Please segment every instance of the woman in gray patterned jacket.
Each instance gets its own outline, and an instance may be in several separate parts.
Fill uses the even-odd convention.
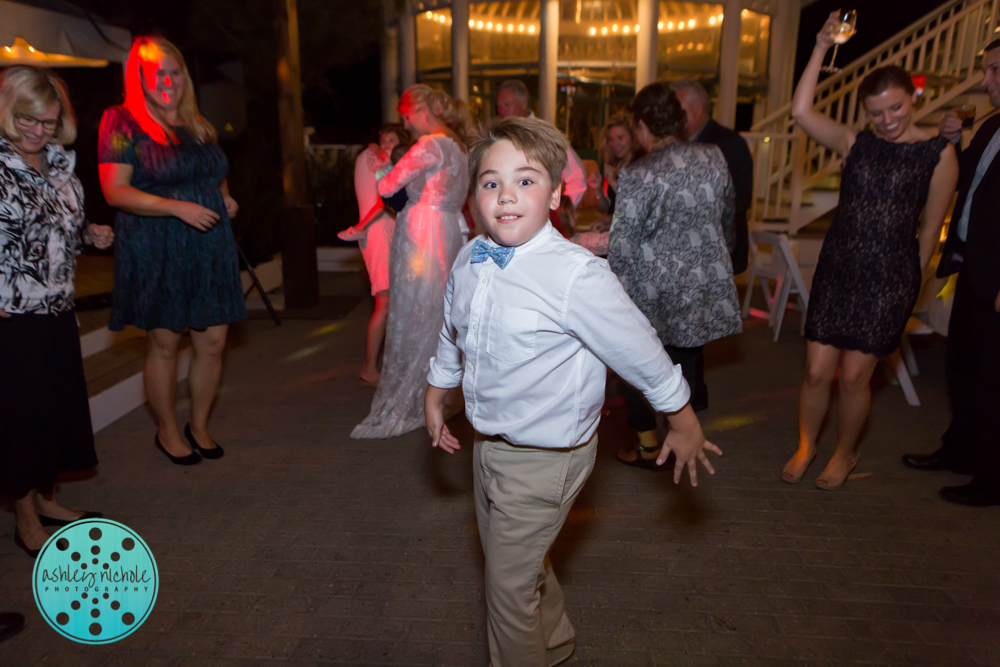
[[[20,66],[0,72],[0,361],[0,495],[13,500],[16,516],[15,543],[33,558],[50,536],[42,526],[59,526],[100,513],[75,511],[60,505],[55,498],[55,483],[60,472],[87,470],[97,465],[73,299],[76,256],[82,241],[108,248],[114,237],[110,227],[85,223],[82,186],[74,174],[75,154],[63,148],[76,138],[76,126],[64,83],[49,70]]]
[[[707,408],[707,388],[703,379],[703,346],[710,341],[743,331],[729,250],[733,246],[734,188],[723,154],[716,146],[684,142],[685,112],[667,83],[653,83],[642,89],[631,104],[636,136],[648,154],[625,168],[619,176],[617,202],[610,234],[608,262],[637,307],[647,316],[672,360],[679,364],[691,388],[691,404],[695,411]],[[629,465],[650,466],[658,454],[655,413],[641,394],[629,386],[625,394],[629,426],[639,433],[639,448],[619,452],[618,458]]]

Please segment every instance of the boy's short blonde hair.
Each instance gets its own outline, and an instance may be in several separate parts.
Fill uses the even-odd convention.
[[[53,104],[58,104],[60,109],[56,131],[50,142],[67,146],[75,141],[77,133],[76,121],[64,82],[49,69],[26,66],[13,66],[0,73],[0,136],[10,141],[20,141],[21,135],[15,122],[16,114],[36,115],[45,113]]]
[[[486,151],[497,142],[503,140],[509,141],[530,160],[541,164],[549,176],[553,190],[562,183],[562,174],[567,162],[567,142],[560,132],[550,124],[537,119],[516,117],[504,118],[496,117],[480,126],[469,153],[470,180],[473,185],[478,181],[480,167]]]

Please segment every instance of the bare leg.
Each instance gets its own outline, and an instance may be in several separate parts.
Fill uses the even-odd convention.
[[[219,386],[222,366],[222,357],[225,345],[228,325],[216,325],[201,332],[192,331],[193,356],[188,375],[191,399],[191,418],[190,423],[192,435],[202,448],[213,450],[216,446],[207,429],[207,420]]]
[[[41,525],[35,506],[36,490],[31,490],[22,498],[14,501],[17,525],[16,529],[21,538],[29,549],[40,549],[48,539],[49,535]]]
[[[182,439],[176,419],[177,353],[182,334],[163,329],[153,329],[147,332],[149,344],[144,371],[144,383],[148,401],[157,420],[158,436],[161,444],[167,452],[176,457],[191,455],[191,450]]]
[[[367,328],[366,349],[365,361],[360,376],[362,383],[377,386],[380,376],[377,366],[378,355],[385,336],[389,300],[388,291],[384,291],[375,296],[375,308]]]
[[[54,493],[46,496],[40,493],[35,493],[34,497],[35,501],[35,508],[38,514],[57,519],[64,520],[75,520],[80,518],[84,512],[69,509],[63,506],[56,501]]]
[[[797,452],[787,463],[782,473],[782,480],[793,484],[799,481],[816,454],[816,443],[821,425],[829,407],[831,387],[837,368],[841,351],[831,346],[810,341],[807,345],[806,370],[800,391],[799,414],[799,426],[800,438]]]
[[[840,486],[849,474],[854,465],[859,436],[869,414],[871,395],[870,380],[879,360],[876,356],[856,351],[845,351],[839,383],[838,439],[836,451],[816,483],[821,484],[824,480],[828,482],[825,486]]]

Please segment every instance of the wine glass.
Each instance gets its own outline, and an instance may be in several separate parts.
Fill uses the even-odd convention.
[[[845,43],[852,37],[855,32],[857,20],[857,14],[855,10],[841,10],[838,15],[839,24],[833,36],[834,42],[834,49],[830,65],[822,68],[824,72],[840,73],[843,71],[834,65],[839,45]]]

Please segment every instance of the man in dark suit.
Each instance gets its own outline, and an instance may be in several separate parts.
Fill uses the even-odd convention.
[[[734,246],[731,252],[734,275],[747,270],[749,249],[747,213],[752,202],[753,188],[753,160],[746,141],[735,131],[719,124],[708,115],[709,99],[705,88],[698,81],[688,80],[671,83],[671,88],[677,96],[687,115],[687,131],[688,141],[718,145],[725,158],[734,186],[735,195]]]
[[[974,475],[970,484],[942,488],[940,494],[948,501],[973,506],[1000,505],[1000,433],[997,422],[997,412],[1000,407],[1000,115],[995,115],[984,122],[968,147],[960,156],[959,192],[938,270],[939,278],[958,272],[958,277],[949,325],[946,362],[946,373],[952,406],[952,420],[938,450],[930,454],[906,454],[903,458],[904,465],[921,470],[947,470]],[[984,77],[981,85],[987,90],[993,107],[1000,107],[1000,39],[986,46],[983,62]],[[940,134],[954,141],[960,136],[961,126],[953,114],[948,114],[940,123]]]

